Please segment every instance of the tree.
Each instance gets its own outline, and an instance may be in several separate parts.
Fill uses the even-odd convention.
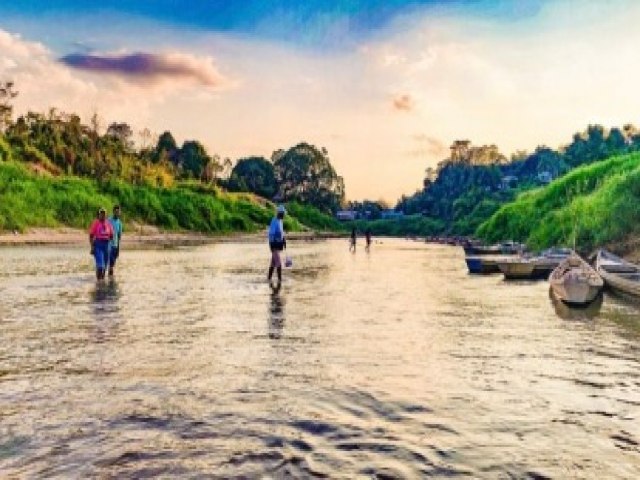
[[[120,143],[124,151],[129,151],[133,149],[133,139],[132,141],[133,132],[132,128],[126,123],[118,123],[114,122],[109,125],[106,132],[106,136],[111,137]]]
[[[10,81],[6,82],[0,82],[0,132],[4,132],[8,125],[10,124],[13,112],[12,100],[18,95],[18,92],[14,90],[14,83]]]
[[[176,155],[178,149],[177,144],[173,136],[169,131],[165,131],[159,136],[152,159],[153,163],[159,163],[164,160],[167,160],[176,163],[175,155]]]
[[[229,181],[229,188],[238,191],[246,191],[251,192],[268,199],[272,199],[277,192],[278,187],[276,181],[275,172],[273,164],[264,157],[249,157],[238,160],[231,173]]]
[[[306,143],[300,143],[283,153],[279,152],[274,153],[275,160],[274,165],[276,177],[279,187],[279,193],[283,200],[287,201],[292,200],[310,204],[326,212],[336,212],[344,200],[345,192],[343,179],[339,177],[330,162],[327,151]]]
[[[207,152],[205,147],[198,141],[194,140],[190,140],[184,142],[182,147],[177,154],[178,164],[182,171],[184,176],[190,178],[200,179],[211,182],[217,177],[217,173],[222,169],[218,157],[211,157]]]

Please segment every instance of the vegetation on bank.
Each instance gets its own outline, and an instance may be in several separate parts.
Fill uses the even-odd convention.
[[[640,153],[632,153],[614,157],[575,169],[546,187],[522,194],[515,201],[504,206],[478,229],[477,235],[488,242],[510,239],[526,242],[531,248],[539,249],[557,245],[573,246],[575,238],[576,247],[583,251],[589,251],[599,246],[624,239],[627,235],[640,233]]]
[[[575,168],[601,161],[611,156],[640,151],[640,131],[632,125],[607,130],[599,125],[590,125],[585,131],[574,134],[570,143],[555,150],[545,146],[538,146],[533,153],[517,152],[509,159],[499,151],[495,145],[474,146],[467,140],[455,141],[450,148],[451,154],[439,163],[437,167],[426,170],[422,189],[410,196],[402,197],[395,209],[408,214],[420,214],[439,222],[443,228],[435,234],[456,235],[471,235],[502,206],[516,199],[521,193],[538,188],[552,178],[562,177]],[[429,235],[435,233],[425,230],[422,234]]]
[[[344,224],[350,229],[355,228],[361,234],[369,230],[375,236],[392,236],[396,237],[415,236],[427,236],[436,235],[443,230],[443,222],[437,219],[430,218],[419,215],[412,215],[396,219],[358,220]]]
[[[314,207],[297,202],[291,202],[286,205],[287,213],[302,224],[313,228],[318,231],[341,232],[345,231],[345,227],[332,216],[326,214]]]
[[[252,232],[264,230],[273,215],[273,204],[257,198],[250,194],[227,193],[216,187],[193,182],[179,183],[170,188],[135,185],[116,179],[104,182],[67,176],[45,176],[32,173],[22,163],[0,161],[0,230],[23,230],[31,226],[48,227],[70,226],[85,229],[94,217],[98,207],[103,206],[109,208],[118,203],[123,205],[125,221],[154,225],[169,230],[188,230],[209,233]],[[285,228],[289,231],[300,231],[306,227],[318,230],[333,228],[333,219],[310,206],[304,206],[293,203],[290,208],[292,215],[285,220]],[[301,222],[295,215],[300,215]]]
[[[92,218],[97,207],[121,204],[128,219],[172,230],[178,229],[205,232],[248,232],[264,228],[271,218],[273,205],[270,200],[291,204],[291,210],[302,219],[287,218],[285,227],[290,231],[301,230],[305,226],[316,230],[339,229],[339,225],[331,216],[344,200],[344,183],[331,165],[326,149],[303,143],[273,152],[272,160],[251,158],[240,160],[233,170],[231,160],[209,153],[203,144],[196,140],[186,140],[179,146],[170,131],[165,131],[156,138],[147,128],[136,134],[128,124],[114,122],[103,128],[99,117],[95,114],[87,125],[78,116],[53,109],[46,113],[29,112],[13,120],[13,100],[18,94],[12,82],[0,82],[0,230],[22,230],[30,226],[68,226],[85,227]]]

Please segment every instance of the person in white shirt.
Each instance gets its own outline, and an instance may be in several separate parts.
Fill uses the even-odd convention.
[[[282,280],[282,266],[281,253],[286,247],[286,242],[284,230],[283,221],[286,211],[283,205],[279,205],[276,211],[276,215],[271,221],[268,231],[269,246],[272,254],[268,275],[268,280],[271,281],[274,271],[277,271],[278,283],[279,285]]]

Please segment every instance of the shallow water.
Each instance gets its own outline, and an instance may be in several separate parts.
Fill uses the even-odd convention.
[[[361,249],[352,256],[345,241],[291,244],[294,267],[286,272],[282,289],[274,294],[264,279],[268,254],[262,244],[223,244],[184,249],[123,251],[116,281],[96,284],[87,249],[63,248],[0,248],[0,474],[24,477],[272,477],[355,477],[414,478],[428,476],[483,478],[640,478],[640,306],[608,296],[587,310],[572,311],[551,301],[546,282],[504,282],[500,276],[475,277],[467,275],[461,249],[397,240],[382,241],[368,254]]]

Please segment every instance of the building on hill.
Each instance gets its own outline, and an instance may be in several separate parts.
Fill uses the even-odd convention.
[[[551,172],[547,171],[542,171],[537,174],[537,178],[540,183],[545,185],[550,183],[554,180],[554,176]]]
[[[507,175],[502,177],[501,182],[500,188],[503,190],[506,190],[514,187],[518,182],[518,177],[514,175]]]
[[[381,218],[384,219],[399,219],[404,217],[404,213],[403,212],[390,209],[386,210],[381,211]]]
[[[352,221],[357,219],[358,215],[356,211],[354,210],[341,210],[337,212],[335,216],[337,220],[342,221]]]

